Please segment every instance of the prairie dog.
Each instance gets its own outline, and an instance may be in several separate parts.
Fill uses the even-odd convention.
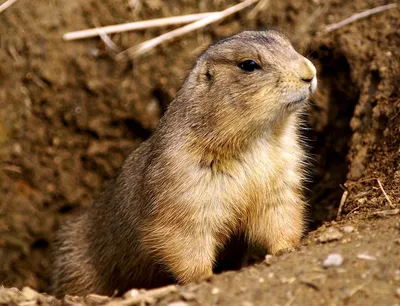
[[[55,248],[54,267],[54,290],[57,295],[66,294],[84,295],[90,293],[106,294],[121,293],[131,288],[150,288],[173,282],[181,284],[210,277],[218,254],[234,235],[243,235],[248,243],[263,246],[272,254],[297,247],[303,231],[305,205],[302,194],[305,155],[299,143],[299,115],[305,110],[306,102],[317,86],[316,69],[310,61],[296,52],[286,37],[275,31],[246,31],[215,43],[201,54],[152,136],[127,158],[117,176],[90,209],[61,228]]]

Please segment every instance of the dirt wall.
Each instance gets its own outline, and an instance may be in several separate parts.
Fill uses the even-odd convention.
[[[393,9],[356,22],[331,33],[322,33],[325,26],[363,10],[388,3],[384,1],[294,0],[274,1],[258,11],[248,9],[224,20],[157,48],[147,55],[133,61],[119,62],[98,38],[66,43],[61,38],[65,32],[87,28],[97,24],[105,25],[182,14],[220,10],[236,1],[145,1],[133,10],[127,1],[93,1],[61,0],[56,1],[19,1],[0,15],[0,281],[4,286],[28,286],[45,291],[49,284],[48,258],[49,243],[60,222],[91,203],[96,195],[117,170],[126,156],[150,135],[168,104],[173,98],[194,59],[206,45],[217,39],[245,29],[263,29],[271,27],[286,33],[297,49],[309,57],[318,68],[319,86],[308,120],[311,130],[306,132],[314,159],[313,180],[309,187],[311,229],[335,217],[343,190],[338,184],[346,185],[349,193],[342,217],[350,213],[367,214],[375,209],[387,206],[387,201],[376,181],[380,180],[395,206],[399,204],[400,182],[399,148],[400,118],[399,88],[400,82],[400,14],[399,9]],[[142,31],[111,35],[121,50],[162,33],[164,28]]]

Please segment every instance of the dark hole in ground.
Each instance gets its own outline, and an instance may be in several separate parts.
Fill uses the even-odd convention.
[[[43,238],[40,238],[36,240],[32,243],[31,248],[36,249],[46,249],[49,245],[49,241]]]
[[[157,100],[161,108],[162,112],[162,114],[166,111],[168,106],[171,101],[171,100],[168,94],[160,87],[156,87],[153,91],[152,93],[153,95]]]
[[[339,184],[345,183],[349,165],[347,157],[352,132],[350,126],[350,121],[353,115],[355,106],[359,99],[359,87],[351,80],[351,68],[345,56],[322,45],[313,55],[318,66],[319,91],[315,97],[308,119],[311,129],[304,131],[311,149],[310,153],[313,158],[310,174],[311,181],[307,186],[309,190],[306,195],[310,205],[309,217],[311,221],[309,225],[310,230],[314,229],[327,220],[333,220],[336,216],[337,210],[343,191]]]
[[[126,119],[123,123],[128,130],[131,131],[133,135],[140,138],[144,140],[150,137],[152,133],[153,132],[148,129],[144,128],[140,123],[134,120]]]

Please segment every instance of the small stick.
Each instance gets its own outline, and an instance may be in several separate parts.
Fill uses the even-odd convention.
[[[347,215],[349,215],[356,211],[360,209],[360,206],[358,206],[356,207],[350,211]]]
[[[385,191],[379,179],[377,179],[378,184],[381,190],[389,204],[389,205],[391,208],[395,208],[395,205],[394,205]]]
[[[206,26],[210,24],[218,21],[247,7],[254,3],[258,2],[260,0],[245,0],[245,1],[209,16],[187,25],[164,34],[157,37],[144,42],[128,49],[124,51],[117,55],[117,59],[121,59],[127,54],[128,54],[134,57],[141,55],[145,53],[164,42],[169,41],[175,38],[183,35],[187,33],[198,29]]]
[[[0,167],[4,170],[5,170],[17,173],[22,173],[21,167],[15,165],[7,164],[9,165],[4,165]]]
[[[94,20],[93,18],[93,23],[98,31],[98,33],[100,37],[103,41],[106,46],[112,51],[116,54],[120,52],[121,50],[102,29],[100,24],[96,17]]]
[[[1,5],[0,6],[0,13],[7,9],[9,7],[17,1],[18,0],[9,0],[7,1]]]
[[[347,199],[348,193],[348,192],[349,191],[345,190],[342,195],[340,202],[340,203],[337,214],[336,219],[339,219],[340,215],[341,217],[342,210]]]
[[[144,29],[166,26],[171,25],[183,24],[193,22],[198,20],[209,16],[215,14],[214,12],[209,12],[203,13],[161,18],[128,23],[115,25],[106,26],[101,28],[102,32],[106,34],[118,33],[128,31]],[[89,29],[67,33],[63,35],[63,39],[67,41],[92,37],[99,36],[99,28],[92,28],[94,29]]]
[[[263,10],[267,10],[265,9],[269,6],[270,0],[260,0],[260,2],[249,12],[248,17],[249,19],[253,19],[256,18],[257,14],[261,12]]]
[[[355,21],[369,16],[377,13],[397,7],[397,3],[393,3],[391,4],[385,5],[371,9],[365,11],[360,13],[355,14],[352,16],[341,21],[342,22],[336,23],[326,27],[323,32],[326,33],[336,30],[341,27],[351,23]]]

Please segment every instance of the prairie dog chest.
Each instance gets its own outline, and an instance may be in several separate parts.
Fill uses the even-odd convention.
[[[187,189],[183,196],[191,198],[191,205],[198,213],[199,222],[209,222],[211,227],[224,223],[231,223],[236,219],[245,219],[247,211],[259,208],[263,205],[273,205],[275,201],[280,201],[285,197],[290,197],[288,189],[293,185],[300,184],[301,178],[300,164],[302,152],[298,145],[296,133],[287,133],[279,139],[272,140],[264,138],[257,139],[238,159],[228,161],[224,171],[214,172],[209,169],[194,166],[187,173]]]

